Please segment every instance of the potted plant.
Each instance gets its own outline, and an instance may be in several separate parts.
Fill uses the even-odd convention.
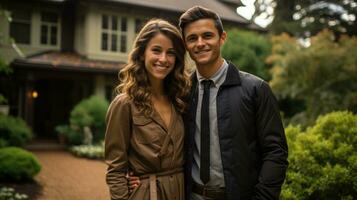
[[[0,113],[4,115],[8,115],[9,113],[9,105],[7,104],[7,100],[4,96],[0,94]]]
[[[66,144],[67,142],[67,135],[66,135],[69,130],[69,126],[67,125],[59,125],[55,127],[55,131],[57,132],[58,140],[60,144]]]

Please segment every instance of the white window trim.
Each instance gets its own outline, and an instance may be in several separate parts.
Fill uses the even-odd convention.
[[[55,47],[59,48],[61,43],[61,34],[62,30],[61,23],[61,17],[60,13],[52,10],[41,10],[38,12],[39,16],[39,21],[37,29],[39,34],[37,35],[38,39],[38,45],[42,47],[48,47],[52,48]],[[50,29],[48,30],[47,35],[48,43],[46,44],[42,44],[41,41],[41,31],[42,25],[46,25],[48,27],[57,26],[57,37],[56,39],[57,41],[56,45],[52,45],[50,41],[51,40],[50,33]],[[43,12],[49,12],[57,14],[58,19],[57,23],[51,22],[43,22],[41,16]]]
[[[129,49],[128,46],[129,18],[126,16],[108,13],[101,13],[100,18],[100,33],[99,37],[100,37],[99,41],[100,43],[99,48],[100,52],[107,53],[112,53],[127,54]],[[108,37],[107,39],[108,43],[107,46],[107,50],[103,50],[102,47],[102,33],[106,33]],[[112,51],[112,35],[116,35],[117,37],[117,47],[116,51]],[[112,27],[112,17],[116,17],[118,22],[117,23],[117,30],[113,30]],[[121,39],[122,35],[126,37],[125,46],[126,48],[124,52],[121,51],[122,41],[121,43]],[[104,15],[108,17],[108,29],[104,29],[103,26],[103,19]],[[123,17],[124,18],[126,19],[126,31],[122,31],[121,29],[121,25]]]

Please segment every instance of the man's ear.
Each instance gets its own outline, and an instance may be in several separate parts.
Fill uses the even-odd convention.
[[[220,37],[220,45],[223,45],[225,42],[227,38],[227,33],[224,31],[223,31]]]

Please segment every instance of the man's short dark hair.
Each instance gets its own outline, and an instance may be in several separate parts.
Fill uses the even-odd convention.
[[[189,24],[201,19],[210,19],[214,20],[215,27],[217,28],[220,37],[222,35],[223,31],[223,27],[222,22],[220,18],[217,13],[209,9],[205,8],[201,6],[194,6],[182,14],[179,20],[179,26],[181,30],[181,32],[184,38],[184,30]]]

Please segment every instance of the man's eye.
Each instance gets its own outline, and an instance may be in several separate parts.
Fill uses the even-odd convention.
[[[205,34],[204,33],[204,38],[211,38],[213,35],[209,33]]]
[[[187,39],[187,41],[192,42],[196,40],[194,37],[191,37]]]

